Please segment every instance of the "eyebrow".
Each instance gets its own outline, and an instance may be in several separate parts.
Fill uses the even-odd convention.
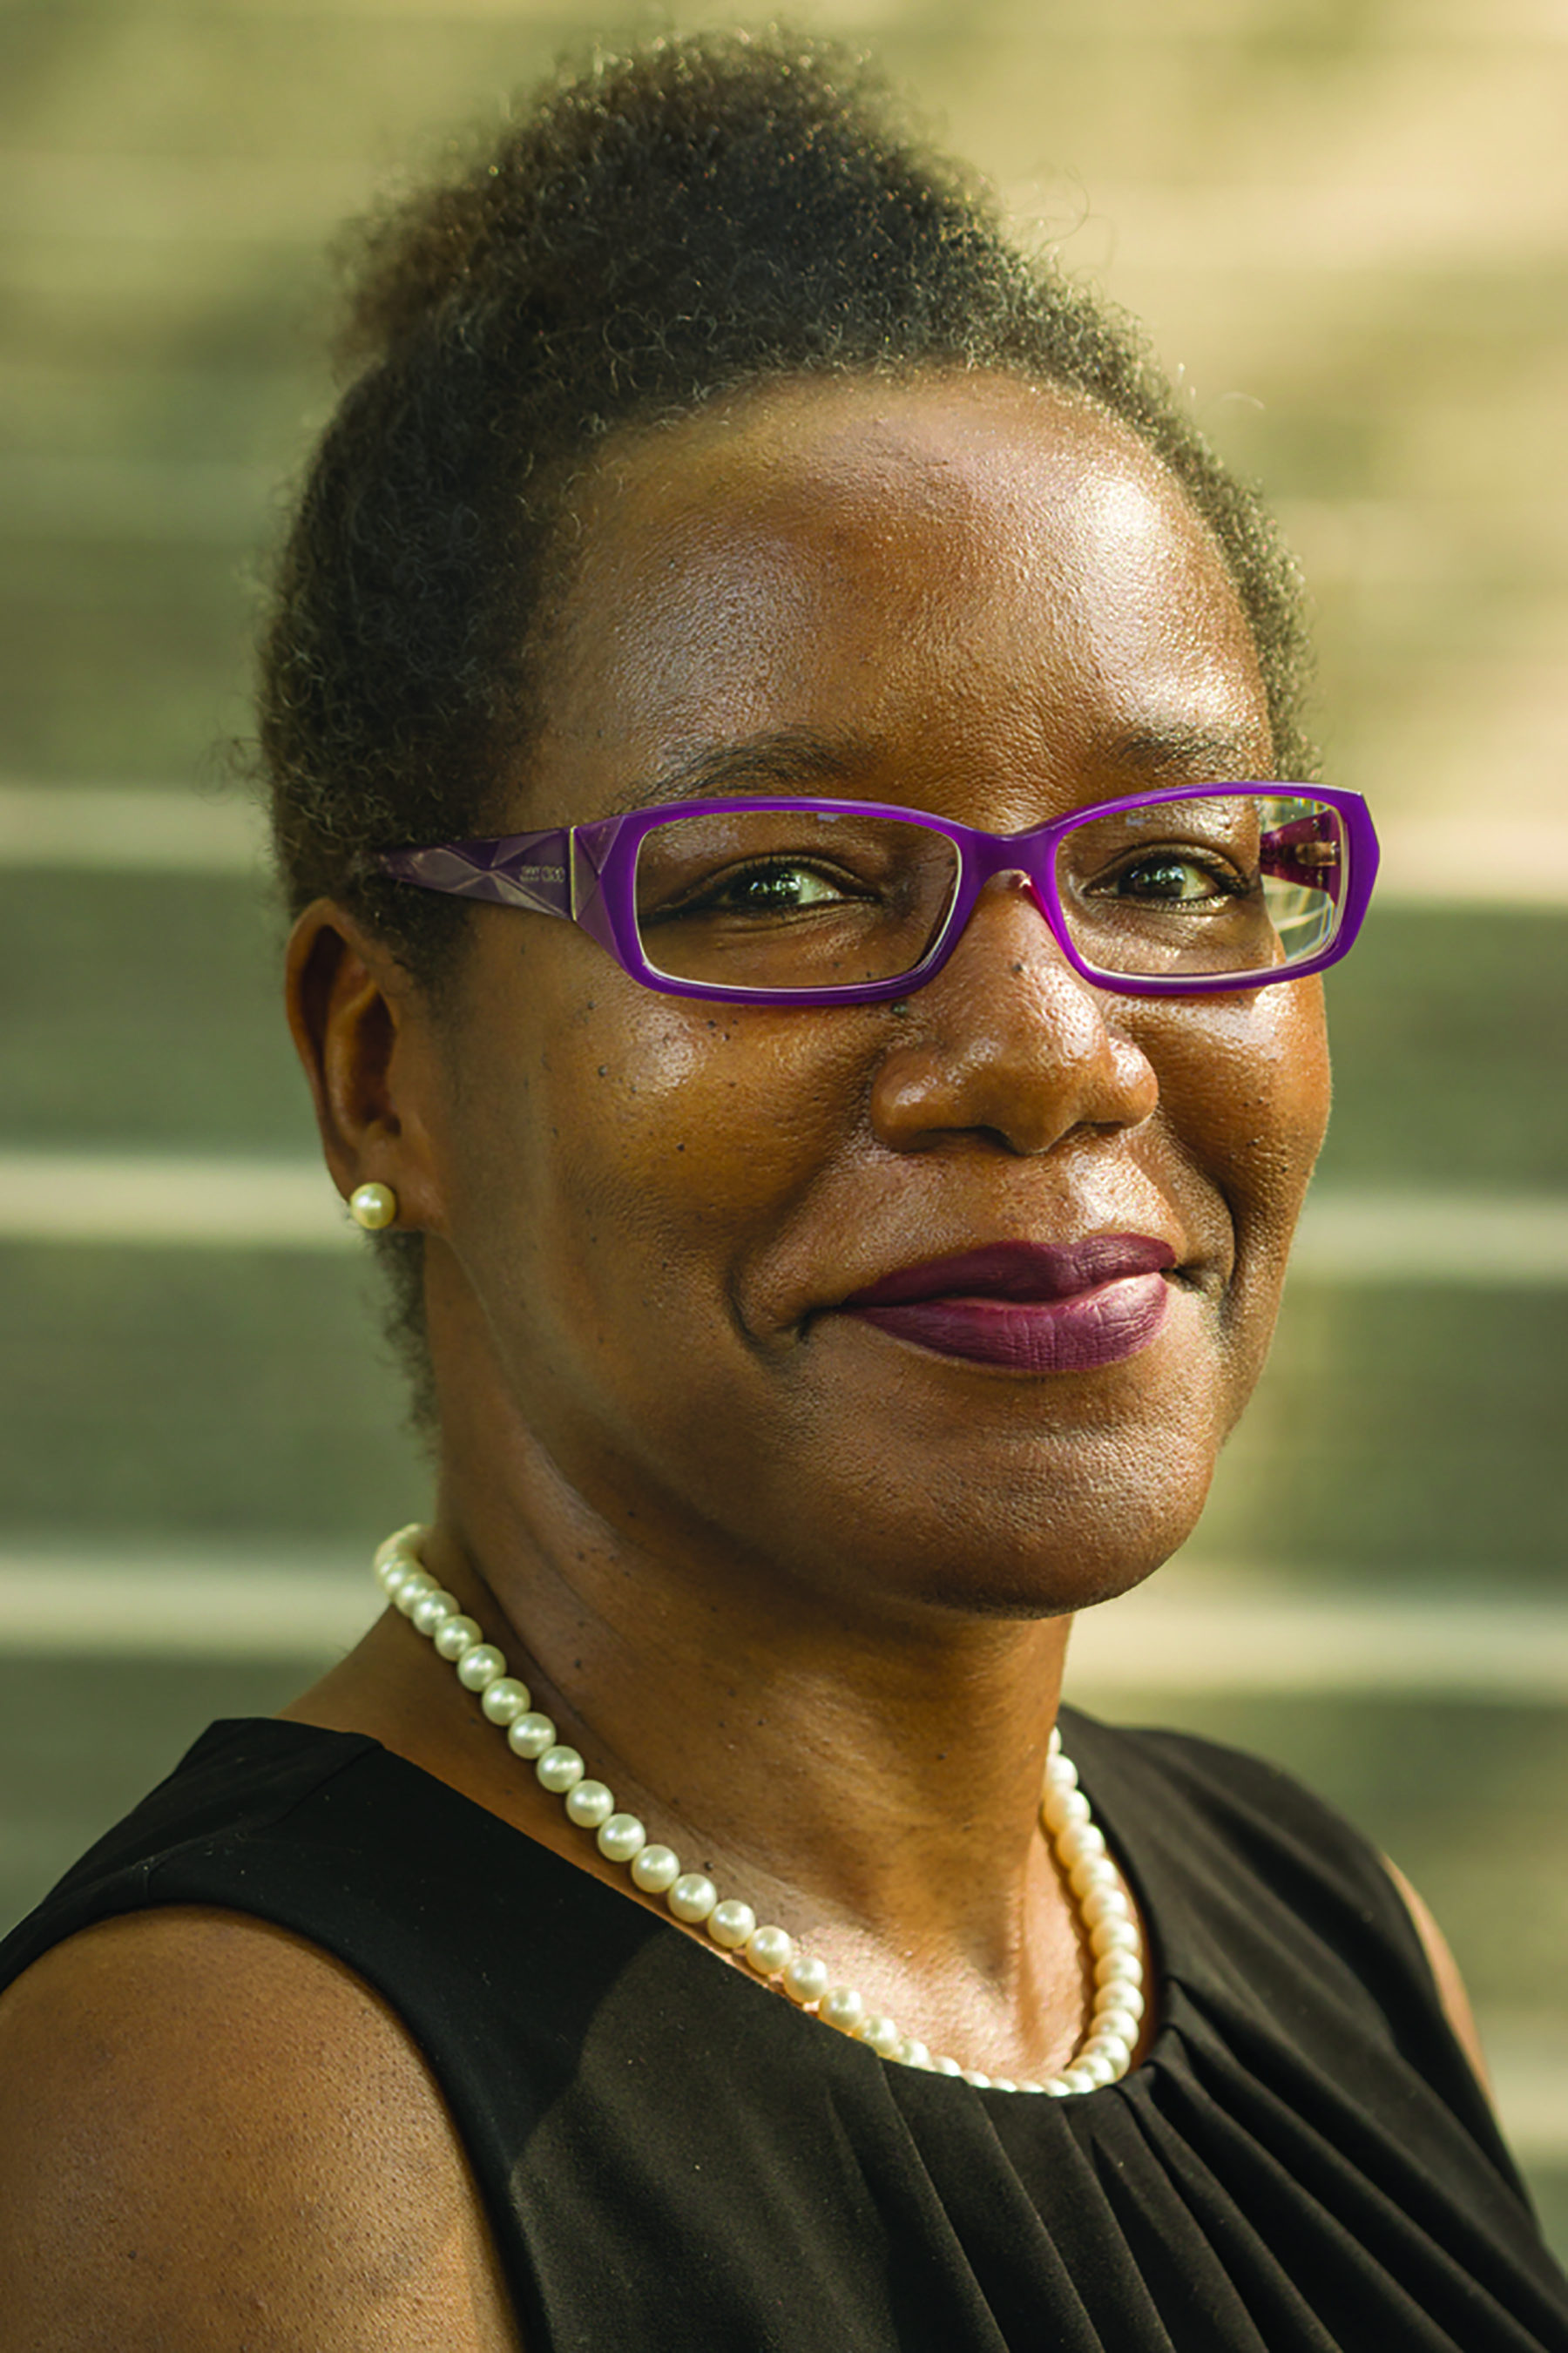
[[[848,738],[836,738],[806,728],[762,734],[703,749],[631,787],[607,804],[603,814],[612,816],[680,800],[736,794],[807,792],[826,785],[845,785],[862,779],[876,765],[877,753],[870,744]]]
[[[1205,781],[1245,780],[1244,771],[1254,763],[1246,739],[1233,730],[1172,722],[1152,723],[1118,739],[1108,747],[1110,763],[1140,770],[1161,769],[1204,770]]]
[[[878,747],[869,741],[798,728],[767,733],[701,749],[609,799],[600,813],[606,818],[695,798],[810,791],[863,781],[878,765]],[[1237,779],[1251,763],[1245,741],[1234,731],[1173,722],[1150,723],[1113,741],[1105,749],[1108,765],[1148,771],[1201,771],[1205,781]]]

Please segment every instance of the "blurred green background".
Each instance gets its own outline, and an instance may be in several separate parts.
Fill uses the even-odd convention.
[[[1476,1995],[1505,2114],[1558,2247],[1568,2252],[1568,1491],[1562,1475],[1568,1263],[1568,821],[1560,787],[1567,752],[1568,10],[1560,0],[844,0],[796,18],[869,44],[1037,237],[1143,318],[1215,440],[1275,496],[1308,570],[1319,612],[1326,773],[1372,796],[1388,844],[1384,890],[1363,944],[1331,984],[1339,1102],[1272,1366],[1190,1553],[1150,1589],[1079,1628],[1076,1695],[1133,1719],[1183,1722],[1276,1754],[1342,1803],[1397,1856],[1444,1919]],[[215,1715],[273,1707],[369,1619],[368,1547],[422,1504],[426,1483],[366,1308],[367,1274],[326,1187],[276,1004],[279,923],[215,744],[243,733],[255,586],[290,475],[331,399],[318,349],[332,229],[380,185],[608,24],[595,11],[484,0],[0,0],[0,1927]]]

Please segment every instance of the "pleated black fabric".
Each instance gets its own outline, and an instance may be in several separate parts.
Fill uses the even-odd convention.
[[[1419,1944],[1377,1858],[1337,1817],[1267,1765],[1174,1735],[1118,1732],[1064,1710],[1064,1740],[1152,1923],[1161,2021],[1150,2056],[1123,2084],[1063,2101],[986,2090],[887,2065],[716,1961],[688,1938],[369,1740],[268,1721],[219,1725],[0,1947],[0,1985],[67,1935],[104,1917],[159,1903],[231,1906],[288,1927],[341,1957],[391,2001],[426,2053],[465,2138],[531,2353],[1568,2353],[1568,2285],[1546,2252],[1486,2105],[1446,2025]]]

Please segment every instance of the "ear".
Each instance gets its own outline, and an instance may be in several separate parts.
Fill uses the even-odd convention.
[[[286,962],[287,1005],[293,1040],[310,1082],[328,1169],[345,1199],[363,1182],[387,1183],[397,1196],[400,1229],[441,1231],[446,1222],[433,1146],[436,1104],[430,1098],[436,1070],[429,1012],[409,976],[386,947],[335,902],[320,899],[304,911],[290,932]]]

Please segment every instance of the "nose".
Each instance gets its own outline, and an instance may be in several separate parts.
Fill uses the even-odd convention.
[[[882,1059],[873,1081],[869,1113],[878,1140],[898,1151],[930,1150],[965,1137],[980,1137],[1018,1156],[1045,1155],[1077,1132],[1111,1133],[1135,1127],[1152,1115],[1158,1100],[1158,1077],[1143,1050],[1108,1023],[1104,995],[1083,982],[1062,955],[1026,875],[1005,872],[987,881],[950,960],[905,1006],[903,1034]]]

